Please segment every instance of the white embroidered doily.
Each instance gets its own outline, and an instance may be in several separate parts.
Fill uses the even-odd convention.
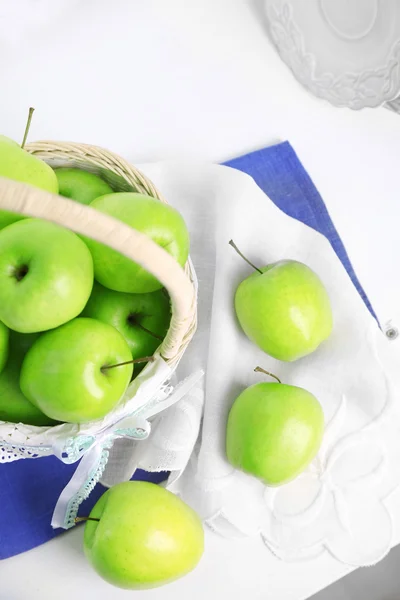
[[[395,380],[400,357],[396,341],[390,342],[378,328],[329,243],[323,236],[282,213],[246,175],[224,167],[169,163],[145,166],[144,170],[164,192],[168,200],[182,211],[193,233],[191,253],[199,280],[199,330],[176,373],[180,379],[198,368],[206,368],[204,419],[195,449],[188,462],[200,425],[203,387],[194,388],[186,398],[153,422],[153,435],[136,446],[120,444],[114,447],[110,460],[115,472],[106,471],[105,484],[129,477],[136,467],[172,471],[168,485],[194,507],[210,527],[226,537],[262,535],[267,548],[285,560],[311,559],[326,548],[343,562],[353,565],[369,565],[381,559],[390,548],[392,537],[392,523],[384,499],[398,483],[400,455],[399,419],[396,404],[400,383]],[[225,459],[225,431],[227,414],[234,399],[243,388],[261,378],[252,371],[256,365],[262,365],[288,383],[305,387],[320,399],[325,413],[326,433],[321,453],[307,471],[295,481],[278,489],[268,489],[256,479],[233,469]],[[253,262],[262,265],[285,257],[304,261],[322,277],[332,300],[335,325],[333,335],[315,354],[291,364],[281,363],[268,357],[247,340],[236,322],[233,305],[236,284],[251,272],[227,243],[232,237]]]

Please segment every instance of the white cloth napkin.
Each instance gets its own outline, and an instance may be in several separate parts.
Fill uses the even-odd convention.
[[[199,329],[176,372],[179,380],[200,367],[206,371],[204,383],[153,423],[153,434],[145,441],[134,444],[124,441],[115,446],[103,481],[108,485],[130,477],[137,466],[151,471],[170,470],[169,487],[194,507],[209,526],[226,537],[260,534],[268,547],[277,555],[288,560],[311,558],[327,548],[341,561],[354,565],[372,564],[384,556],[390,548],[392,537],[391,517],[383,501],[397,485],[400,453],[399,417],[395,403],[400,389],[400,383],[396,378],[400,356],[396,345],[387,340],[368,311],[326,238],[281,212],[247,175],[226,167],[209,165],[161,163],[142,167],[173,206],[183,213],[191,233],[191,254],[199,281]],[[227,415],[234,400],[245,387],[263,379],[252,371],[257,364],[275,373],[283,382],[303,387],[313,393],[322,404],[327,425],[325,439],[318,457],[305,473],[292,483],[275,489],[268,488],[254,478],[233,469],[225,458],[225,432]],[[334,330],[331,338],[312,355],[289,365],[268,357],[246,338],[236,321],[233,302],[236,287],[251,271],[227,243],[232,237],[254,264],[261,265],[287,258],[303,261],[320,276],[330,294],[334,316]],[[200,424],[204,402],[204,418]]]

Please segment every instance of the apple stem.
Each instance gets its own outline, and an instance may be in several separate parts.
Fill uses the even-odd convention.
[[[263,274],[263,272],[256,266],[245,256],[243,254],[236,245],[232,239],[229,242],[229,243],[241,257],[246,262],[255,270],[259,272],[261,274]]]
[[[106,365],[101,368],[102,371],[118,367],[123,366],[130,364],[133,364],[153,362],[155,360],[154,356],[150,356],[146,357],[135,359],[112,365]]]
[[[21,147],[23,149],[27,140],[32,119],[33,115],[35,109],[32,107],[30,107],[28,117],[22,142]]]
[[[76,517],[74,520],[75,524],[82,522],[89,521],[93,521],[100,522],[100,519],[91,517]]]
[[[163,338],[145,327],[140,323],[136,321],[135,323],[135,327],[136,326],[153,337],[161,342],[163,341]]]
[[[254,372],[257,372],[262,373],[269,376],[273,378],[280,384],[282,383],[280,379],[275,375],[273,373],[269,372],[262,368],[258,366],[254,369]]]

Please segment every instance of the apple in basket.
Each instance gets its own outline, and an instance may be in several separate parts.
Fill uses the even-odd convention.
[[[22,364],[20,383],[23,394],[44,413],[55,420],[82,423],[102,418],[115,406],[124,393],[131,379],[133,368],[130,350],[122,335],[112,326],[93,319],[79,317],[51,331],[43,333],[27,353]]]
[[[240,255],[256,271],[240,283],[235,293],[235,307],[238,320],[245,334],[266,353],[275,358],[284,361],[293,361],[312,353],[332,332],[332,312],[329,297],[325,288],[319,277],[306,264],[293,260],[283,260],[260,268],[251,263],[239,250],[231,239],[230,243]]]
[[[42,160],[30,154],[23,149],[26,141],[34,108],[30,109],[23,141],[21,146],[16,142],[4,136],[0,135],[0,177],[4,177],[29,184],[47,191],[54,193],[58,193],[58,187],[57,178],[53,170]],[[8,211],[0,210],[0,229],[10,224],[23,218],[22,216]]]
[[[22,362],[26,353],[40,334],[23,334],[12,332],[10,334],[10,346],[8,359],[5,368],[0,374],[0,420],[15,423],[24,423],[29,425],[44,426],[54,425],[56,422],[52,420],[27,399],[23,394],[20,388],[20,371]]]
[[[137,193],[121,192],[103,196],[93,201],[90,206],[119,220],[151,238],[176,259],[179,264],[183,266],[187,261],[189,253],[189,234],[182,216],[173,208],[153,198]],[[161,289],[162,285],[153,275],[146,271],[139,265],[123,256],[109,247],[90,239],[85,240],[93,256],[95,279],[104,286],[115,291],[130,293],[144,293],[151,292]]]
[[[86,521],[84,536],[84,548],[87,558],[99,575],[112,584],[125,589],[140,589],[153,588],[174,581],[194,569],[203,554],[204,544],[204,534],[201,522],[196,513],[180,499],[172,493],[163,488],[148,482],[129,481],[117,485],[105,492],[92,510],[89,517],[81,517],[76,521]]]
[[[0,373],[2,372],[6,364],[9,353],[9,330],[0,320]]]
[[[314,458],[318,451],[322,440],[324,428],[324,418],[321,405],[311,393],[302,388],[281,383],[277,377],[257,366],[256,371],[262,372],[275,378],[277,382],[273,383],[265,382],[254,384],[243,391],[235,400],[228,416],[226,439],[226,451],[229,462],[235,467],[259,478],[270,486],[277,486],[288,482],[300,474]]]
[[[123,335],[129,346],[133,359],[152,355],[163,340],[168,330],[171,316],[170,301],[169,297],[164,289],[149,293],[141,294],[129,294],[110,290],[95,282],[91,296],[81,316],[93,318],[113,326]]]
[[[60,167],[54,170],[58,181],[59,190],[59,194],[63,196],[74,200],[80,203],[88,205],[94,200],[102,195],[109,194],[113,192],[112,188],[102,179],[93,173],[85,171],[81,169],[75,168]]]
[[[93,261],[87,246],[75,233],[52,223],[38,219],[24,219],[8,226],[0,231],[0,319],[7,327],[22,333],[30,333],[52,329],[78,316],[88,301],[93,285]]]

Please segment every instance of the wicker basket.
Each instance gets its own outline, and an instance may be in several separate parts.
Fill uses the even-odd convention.
[[[86,488],[76,496],[74,510],[69,511],[69,527],[75,510],[91,490],[100,476],[107,460],[110,443],[116,438],[114,425],[138,412],[138,396],[141,411],[150,402],[154,403],[155,397],[178,364],[196,329],[196,277],[189,259],[184,270],[167,252],[146,236],[123,223],[90,207],[27,185],[0,177],[0,209],[10,210],[29,216],[47,219],[107,245],[140,265],[155,276],[168,291],[171,301],[171,321],[169,331],[157,352],[155,363],[149,363],[129,387],[127,396],[102,420],[81,426],[67,423],[51,427],[38,427],[19,424],[0,422],[0,463],[26,458],[34,458],[54,454],[66,462],[75,462],[96,445],[98,437],[102,439],[101,452],[97,452],[96,476],[85,482]],[[96,173],[109,183],[115,191],[136,191],[166,202],[151,182],[141,173],[120,157],[104,149],[89,145],[48,141],[29,144],[24,148],[54,167],[63,166],[75,167]],[[143,431],[132,427],[123,431]],[[109,436],[104,436],[104,432],[110,430]]]
[[[181,358],[196,329],[196,294],[193,284],[195,276],[190,260],[185,266],[186,277],[177,263],[163,250],[158,247],[155,243],[120,223],[116,230],[116,223],[109,217],[96,213],[95,221],[92,214],[85,215],[87,207],[74,203],[66,209],[61,206],[57,211],[47,205],[37,212],[37,201],[32,198],[27,209],[20,212],[49,219],[106,244],[140,264],[158,278],[170,293],[172,307],[172,318],[169,331],[161,346],[160,353],[171,365]],[[25,149],[54,167],[65,166],[80,168],[97,174],[107,181],[115,191],[136,191],[158,199],[162,202],[167,202],[148,178],[119,156],[99,147],[84,144],[44,141],[26,145]],[[35,202],[35,208],[30,211]]]

